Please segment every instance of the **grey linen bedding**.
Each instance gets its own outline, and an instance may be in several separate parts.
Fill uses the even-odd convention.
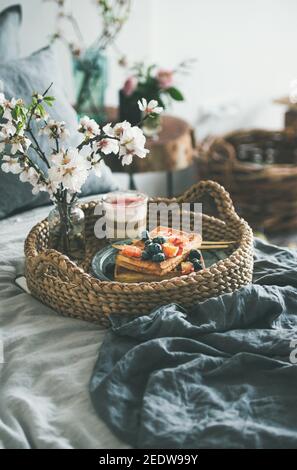
[[[188,314],[177,306],[169,305],[148,316],[128,321],[120,317],[113,317],[113,328],[108,333],[89,323],[62,317],[17,287],[14,282],[15,278],[23,273],[23,245],[26,234],[35,223],[48,214],[47,206],[0,222],[0,333],[4,346],[4,363],[0,365],[0,447],[12,449],[21,448],[126,448],[121,439],[136,447],[203,447],[297,447],[297,412],[296,403],[297,365],[290,362],[291,341],[297,338],[297,256],[295,252],[256,242],[255,284],[216,299],[211,299],[196,306]],[[87,388],[91,377],[90,387],[93,405]]]
[[[23,245],[25,237],[32,226],[47,215],[49,208],[45,207],[0,222],[0,337],[4,345],[4,363],[0,365],[0,448],[16,449],[39,448],[66,449],[77,448],[115,448],[128,447],[117,440],[95,413],[89,397],[88,383],[105,331],[89,323],[62,317],[16,286],[14,282],[15,278],[23,273]]]
[[[255,247],[255,261],[254,284],[244,287],[233,293],[209,299],[196,305],[188,312],[176,305],[164,306],[149,315],[132,319],[117,315],[112,316],[113,326],[104,339],[90,385],[92,400],[98,413],[118,436],[133,446],[141,448],[297,448],[297,409],[296,405],[297,371],[297,253],[257,241]]]

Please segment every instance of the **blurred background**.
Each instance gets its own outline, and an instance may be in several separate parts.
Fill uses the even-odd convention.
[[[297,63],[294,59],[297,39],[296,19],[297,15],[297,3],[293,0],[207,0],[133,0],[129,17],[116,39],[116,43],[131,62],[144,60],[149,63],[156,63],[163,67],[171,68],[183,60],[194,57],[197,61],[186,78],[178,78],[185,96],[185,103],[175,103],[169,112],[185,118],[195,125],[199,117],[225,109],[231,114],[222,119],[213,119],[207,130],[223,131],[242,126],[255,126],[278,127],[282,125],[282,110],[272,104],[272,99],[286,93],[292,80],[297,77]],[[39,0],[20,0],[23,10],[22,54],[26,55],[47,44],[50,36],[56,28],[56,18],[57,8],[55,2]],[[69,0],[68,4],[79,23],[86,45],[92,44],[100,33],[100,20],[95,2],[91,0]],[[118,66],[118,56],[110,50],[109,57],[109,80],[107,92],[107,103],[117,104],[119,87],[126,76],[125,71]],[[58,43],[61,70],[68,78],[69,84],[68,93],[72,93],[72,74],[67,48]],[[1,8],[14,4],[14,0],[1,0]]]
[[[297,4],[295,0],[207,0],[132,0],[130,14],[116,39],[116,46],[108,48],[108,78],[105,105],[118,106],[120,89],[127,77],[127,71],[117,63],[123,54],[132,63],[143,61],[148,64],[157,64],[161,68],[171,69],[184,60],[193,59],[188,75],[176,75],[176,85],[183,93],[185,100],[171,103],[166,112],[186,121],[195,131],[197,141],[210,134],[220,134],[234,129],[262,127],[268,129],[283,128],[284,107],[272,103],[274,99],[289,93],[290,84],[297,76],[297,62],[295,58]],[[48,44],[50,36],[57,30],[57,1],[19,0],[23,8],[22,41],[22,55],[27,55]],[[101,24],[95,0],[68,0],[68,6],[79,25],[86,46],[92,45],[100,33]],[[66,84],[66,93],[74,102],[74,89],[71,59],[68,47],[59,40],[53,45],[56,49],[62,75]],[[136,173],[135,184],[151,194],[166,194],[166,171],[152,173]],[[173,173],[173,193],[178,193],[198,178],[193,168],[185,168]],[[129,182],[127,175],[122,174],[118,176],[121,185],[127,186]],[[16,2],[9,0],[1,0],[1,8],[6,7]],[[71,34],[69,25],[65,24],[64,34]]]

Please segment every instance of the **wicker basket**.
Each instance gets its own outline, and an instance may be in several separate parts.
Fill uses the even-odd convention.
[[[292,134],[289,130],[279,132],[263,130],[245,130],[227,134],[222,137],[208,139],[200,144],[198,162],[200,177],[204,179],[210,178],[222,184],[230,193],[236,209],[240,215],[245,218],[254,229],[264,230],[269,233],[297,227],[297,141],[296,134]],[[238,160],[238,152],[239,146],[246,143],[252,143],[263,149],[272,143],[277,150],[278,154],[277,158],[273,164],[242,161]]]
[[[112,313],[142,315],[161,305],[175,302],[185,307],[190,307],[196,302],[237,289],[252,281],[253,259],[253,234],[247,223],[236,214],[231,200],[228,194],[219,184],[209,181],[204,181],[192,187],[182,196],[174,200],[160,199],[153,199],[152,202],[198,202],[206,195],[212,196],[216,206],[219,218],[203,214],[203,238],[210,240],[230,239],[235,241],[227,258],[206,269],[195,274],[157,282],[128,284],[115,282],[102,282],[88,274],[92,257],[106,242],[94,237],[94,226],[96,219],[94,215],[95,202],[82,205],[86,218],[87,253],[85,259],[80,267],[63,254],[51,249],[47,249],[48,239],[48,224],[46,220],[36,225],[29,234],[25,243],[26,273],[28,286],[34,296],[64,315],[108,325],[108,316]]]

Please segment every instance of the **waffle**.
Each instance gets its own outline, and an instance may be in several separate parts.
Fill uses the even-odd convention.
[[[171,229],[169,234],[167,227],[158,227],[149,234],[151,238],[161,235],[168,236],[168,235],[181,237],[185,240],[182,253],[176,257],[170,258],[158,263],[150,260],[146,261],[138,258],[134,258],[126,256],[119,252],[116,258],[116,266],[129,270],[147,274],[148,273],[155,276],[160,277],[164,276],[176,268],[181,262],[185,260],[192,249],[199,249],[202,242],[202,238],[200,234],[195,234]],[[142,248],[144,247],[144,243],[139,240],[135,240],[133,244]]]
[[[160,281],[166,279],[171,279],[182,275],[181,271],[176,268],[162,276],[157,276],[153,274],[147,273],[143,273],[126,269],[120,266],[116,265],[114,275],[114,280],[120,282],[132,283],[137,282],[149,282]]]

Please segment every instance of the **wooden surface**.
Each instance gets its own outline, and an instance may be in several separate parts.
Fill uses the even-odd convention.
[[[165,115],[161,117],[162,129],[156,140],[152,138],[147,138],[146,147],[151,151],[146,159],[134,158],[132,165],[128,167],[122,167],[121,163],[116,159],[105,160],[113,171],[134,173],[156,171],[172,171],[184,169],[190,166],[193,162],[195,147],[193,131],[189,124],[183,120],[169,115]],[[118,118],[118,113],[117,108],[108,107],[106,109],[108,122],[117,122]]]

